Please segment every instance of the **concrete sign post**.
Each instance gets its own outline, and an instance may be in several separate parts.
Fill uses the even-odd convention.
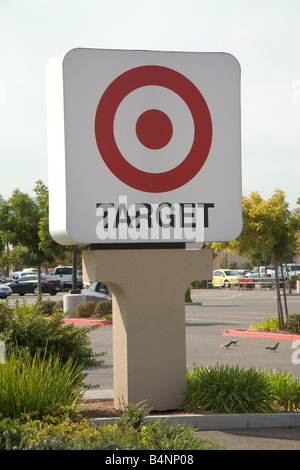
[[[114,380],[115,403],[145,400],[154,408],[175,408],[182,402],[186,379],[186,366],[184,312],[184,291],[192,280],[210,279],[212,275],[212,257],[210,249],[199,250],[205,242],[232,240],[238,236],[242,228],[240,113],[240,68],[236,59],[229,54],[85,49],[75,49],[50,61],[47,68],[48,145],[49,161],[49,209],[50,231],[54,239],[63,245],[88,244],[92,248],[83,255],[84,280],[108,282],[113,294]]]
[[[113,293],[113,347],[114,403],[117,408],[124,403],[136,403],[146,399],[149,406],[155,409],[176,409],[182,405],[186,388],[186,346],[184,294],[188,285],[195,279],[206,279],[211,277],[212,251],[208,249],[198,250],[179,250],[163,249],[129,250],[103,250],[87,251],[83,253],[83,265],[84,275],[89,279],[105,279]]]

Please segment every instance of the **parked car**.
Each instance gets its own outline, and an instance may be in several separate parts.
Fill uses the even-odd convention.
[[[7,285],[3,284],[2,280],[1,282],[0,280],[0,298],[6,299],[6,298],[12,294],[12,292],[11,288]]]
[[[34,295],[38,295],[38,284],[36,275],[27,275],[23,276],[17,280],[8,284],[14,294],[19,294],[21,297],[27,293],[34,293]],[[41,289],[42,293],[48,293],[51,295],[56,295],[61,289],[60,282],[51,279],[50,277],[41,275]]]
[[[13,272],[9,279],[14,280],[16,280],[20,278],[21,277],[25,276],[29,274],[33,275],[37,275],[37,270],[25,269],[27,270]]]
[[[244,275],[247,277],[251,277],[253,279],[258,279],[262,278],[266,276],[266,270],[265,266],[259,266],[261,267],[256,267],[251,271]],[[267,273],[268,275],[268,270]]]
[[[112,298],[111,292],[109,289],[104,283],[100,282],[94,282],[89,286],[84,289],[81,290],[81,294],[86,296],[86,301],[93,300],[97,301],[102,300],[110,300],[111,302]]]
[[[239,275],[244,276],[248,274],[249,273],[251,273],[251,270],[246,270],[240,269],[242,270],[238,269],[236,271]]]
[[[54,269],[54,270],[52,274],[50,274],[51,278],[55,280],[61,281],[62,285],[61,283],[63,289],[67,289],[72,288],[73,280],[73,267],[71,266],[59,266]],[[80,275],[78,271],[77,273],[77,286],[80,290],[81,289],[83,288],[82,275]]]
[[[227,288],[231,286],[239,285],[239,281],[242,276],[239,275],[237,271],[226,269],[219,269],[213,271],[213,278],[212,283],[214,287],[225,287]]]
[[[300,265],[298,264],[292,264],[288,263],[286,266],[289,273],[289,276],[300,276]]]

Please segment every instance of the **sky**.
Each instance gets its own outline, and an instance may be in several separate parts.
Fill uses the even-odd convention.
[[[16,188],[31,195],[37,179],[48,185],[47,162],[46,102],[45,77],[46,65],[51,58],[77,47],[116,49],[206,52],[229,52],[237,58],[241,66],[242,185],[244,196],[256,190],[265,199],[271,197],[277,187],[284,191],[291,210],[295,208],[300,194],[300,6],[299,0],[178,0],[0,0],[0,160],[1,164],[0,193],[4,199],[8,199]],[[226,181],[218,182],[213,184],[222,184],[226,195]]]

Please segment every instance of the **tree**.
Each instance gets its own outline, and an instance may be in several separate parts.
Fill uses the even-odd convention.
[[[6,203],[0,195],[0,253],[2,253],[5,245],[9,244],[13,246],[20,264],[25,264],[37,267],[38,275],[38,285],[39,293],[41,292],[40,283],[41,265],[49,263],[74,263],[74,255],[77,251],[72,247],[68,247],[60,245],[53,240],[49,231],[49,205],[48,188],[40,179],[36,184],[34,190],[36,197],[32,198],[27,194],[21,192],[18,188],[14,191],[11,197]],[[83,245],[78,248],[78,258],[85,246]],[[2,263],[8,257],[2,256]]]
[[[283,260],[287,259],[293,255],[296,245],[296,234],[300,227],[299,215],[295,216],[292,212],[289,211],[288,204],[285,200],[285,195],[283,191],[276,189],[272,197],[265,200],[256,192],[251,193],[249,197],[243,197],[243,229],[240,235],[236,240],[223,244],[211,244],[214,249],[226,249],[244,256],[253,261],[259,257],[267,263],[273,260],[275,269],[277,300],[277,306],[280,329],[284,329],[284,324],[283,313],[280,295],[278,272],[278,266],[282,264]]]
[[[295,251],[296,255],[300,260],[300,230],[299,230],[296,235],[296,246]],[[300,196],[297,201],[297,203],[298,207],[295,209],[293,213],[295,218],[300,218]]]
[[[40,239],[39,247],[52,261],[56,260],[57,264],[72,264],[74,268],[73,273],[73,290],[76,290],[77,278],[77,266],[81,258],[82,250],[87,247],[85,245],[75,246],[63,246],[55,242],[49,231],[49,196],[48,189],[40,179],[36,184],[35,189],[36,197],[40,212],[40,217],[38,234]]]
[[[40,248],[39,227],[40,221],[43,215],[43,212],[38,202],[27,194],[22,192],[18,189],[16,189],[6,204],[5,214],[6,213],[5,231],[10,244],[14,247],[22,246],[22,247],[26,248],[26,258],[29,265],[38,267],[37,268],[39,294],[41,291],[40,285],[41,265],[43,262],[51,260],[52,256],[48,253],[46,253]]]

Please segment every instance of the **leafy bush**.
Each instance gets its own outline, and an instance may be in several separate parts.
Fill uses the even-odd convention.
[[[112,302],[108,300],[102,300],[98,302],[93,301],[89,301],[80,303],[76,308],[76,318],[86,318],[88,317],[93,318],[105,318],[103,317],[111,318],[112,308]]]
[[[269,317],[271,318],[266,318],[262,321],[256,324],[252,324],[250,327],[250,330],[254,330],[271,331],[275,331],[279,330],[279,322],[278,317]]]
[[[99,302],[98,302],[95,307],[94,316],[102,318],[103,317],[108,317],[111,315],[112,311],[112,302],[108,300],[104,300]]]
[[[76,317],[81,318],[91,317],[93,316],[95,311],[96,303],[95,301],[86,301],[88,302],[83,302],[77,305],[76,310]]]
[[[50,299],[44,300],[40,297],[39,297],[36,302],[33,306],[34,311],[42,315],[47,315],[47,316],[51,315],[56,312],[55,311],[59,310],[59,307],[56,301]]]
[[[247,370],[240,369],[238,366],[234,367],[216,365],[215,367],[194,367],[193,371],[187,371],[187,389],[184,407],[185,411],[213,411],[223,413],[259,413],[272,411],[272,403],[274,399],[273,393],[268,379],[264,373],[251,368]]]
[[[156,419],[149,421],[143,420],[149,411],[142,405],[130,405],[125,409],[121,419],[114,426],[104,425],[99,427],[91,426],[88,421],[75,414],[70,414],[68,408],[65,413],[63,408],[59,409],[60,415],[55,416],[51,411],[40,420],[32,419],[28,416],[23,416],[17,420],[5,419],[0,422],[0,449],[33,450],[105,450],[119,449],[172,450],[210,450],[219,449],[223,447],[208,440],[196,438],[192,428],[174,424],[168,425],[164,421]]]
[[[280,409],[283,409],[287,411],[300,410],[300,377],[293,377],[291,373],[283,372],[280,370],[273,370],[268,374],[268,378],[275,396],[275,401],[274,406]]]
[[[278,317],[269,317],[271,318],[266,318],[262,321],[258,323],[250,325],[250,330],[274,331],[279,330],[279,322]],[[289,332],[295,334],[300,334],[300,314],[291,314],[287,316],[285,323],[285,329]]]
[[[71,358],[63,365],[58,356],[51,354],[47,357],[42,355],[38,352],[32,357],[28,350],[15,348],[10,354],[5,364],[0,364],[0,408],[2,416],[14,418],[20,417],[22,413],[36,412],[38,416],[42,416],[46,408],[56,404],[67,405],[75,405],[79,401],[81,393],[84,387],[84,373],[82,365],[78,365],[74,364]]]
[[[193,301],[191,299],[191,286],[189,285],[186,290],[185,293],[185,302],[191,303],[189,302]]]
[[[292,333],[296,334],[300,334],[300,314],[291,314],[286,318],[286,322],[285,325],[287,330]]]
[[[36,351],[40,350],[41,354],[51,351],[60,355],[61,361],[66,362],[71,357],[76,358],[76,362],[87,367],[98,366],[104,363],[97,358],[107,353],[101,353],[95,354],[90,346],[91,342],[89,335],[89,331],[99,328],[100,325],[87,326],[83,328],[79,328],[75,324],[63,322],[64,314],[57,310],[48,318],[38,313],[38,309],[36,305],[28,306],[25,301],[20,304],[16,302],[14,310],[10,308],[7,301],[0,303],[0,339],[6,343],[6,347],[7,355],[17,344],[19,348],[28,348],[34,356]]]
[[[0,419],[0,450],[70,450],[74,448],[75,443],[81,441],[86,442],[88,438],[93,432],[93,431],[88,421],[83,419],[81,415],[72,407],[57,405],[47,409],[44,415],[40,418],[33,413],[27,414],[23,414],[18,418],[13,419],[9,418]]]

